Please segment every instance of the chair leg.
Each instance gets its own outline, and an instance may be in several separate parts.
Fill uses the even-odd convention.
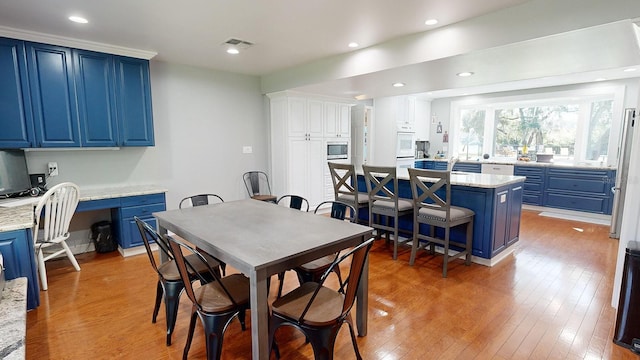
[[[357,340],[351,316],[349,313],[345,319],[345,322],[347,322],[349,329],[351,337],[352,343],[356,356],[357,360],[362,360],[362,357],[359,351]]]
[[[153,314],[152,319],[152,323],[156,323],[157,316],[159,312],[159,310],[164,292],[161,282],[158,279],[157,286],[156,297]]]
[[[466,234],[466,248],[467,252],[465,261],[465,265],[469,266],[471,263],[472,254],[473,228],[473,218],[466,226],[467,233]]]
[[[221,314],[213,316],[200,313],[199,316],[202,322],[204,329],[206,345],[207,360],[215,360],[220,359],[222,348],[224,332],[227,326],[237,313],[235,312],[225,314]]]
[[[394,237],[393,241],[394,243],[393,260],[397,260],[398,253],[399,235],[398,221],[398,217],[394,217]]]
[[[409,265],[410,263],[410,266],[413,266],[415,261],[416,256],[419,245],[419,240],[418,236],[419,232],[419,226],[420,224],[416,221],[414,221],[413,237],[411,253]]]
[[[248,305],[246,306],[241,307],[238,313],[238,318],[241,326],[241,330],[244,331],[246,330],[246,311],[247,311],[249,307]]]
[[[449,249],[450,241],[449,243],[450,235],[450,228],[445,228],[445,234],[444,249],[443,270],[443,278],[447,278],[447,268],[449,260]]]
[[[74,255],[69,247],[66,243],[66,241],[61,241],[60,244],[64,249],[68,258],[76,270],[76,271],[80,271],[81,270],[79,265]]]
[[[305,328],[304,331],[307,338],[311,344],[314,351],[314,356],[315,360],[333,360],[334,356],[334,347],[336,338],[339,330],[342,324],[337,324],[331,327],[314,329]]]
[[[167,333],[166,342],[167,346],[171,346],[171,339],[172,333],[175,327],[179,304],[179,297],[185,285],[181,282],[166,282],[162,285],[164,286],[165,297],[164,295],[166,317],[167,327]]]
[[[41,290],[46,291],[48,288],[47,278],[44,257],[41,249],[40,248],[37,252],[37,256],[38,270],[40,276],[41,284]]]
[[[278,274],[278,278],[279,282],[277,296],[279,298],[281,297],[284,283],[285,272],[281,272],[279,273]]]
[[[184,350],[183,351],[183,360],[187,360],[188,354],[191,344],[193,337],[197,316],[198,318],[197,309],[195,305],[192,308],[192,312],[189,327],[188,335]]]

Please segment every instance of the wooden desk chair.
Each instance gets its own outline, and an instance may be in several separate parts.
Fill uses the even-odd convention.
[[[410,168],[409,173],[414,205],[413,241],[410,261],[410,265],[414,264],[417,250],[430,246],[430,253],[434,254],[436,244],[442,245],[444,257],[443,264],[443,277],[447,276],[447,264],[456,258],[465,257],[465,265],[471,265],[474,212],[469,209],[451,205],[450,171],[441,171],[416,169]],[[455,255],[449,255],[450,245],[450,236],[451,228],[460,225],[466,225],[466,241],[462,243],[455,243],[455,246],[463,249]],[[436,238],[435,227],[444,228],[444,238]],[[429,226],[429,234],[425,235],[420,230],[421,223]],[[442,190],[444,190],[444,197],[440,194]],[[421,241],[425,241],[423,245],[419,245]]]
[[[250,197],[253,199],[270,202],[276,202],[278,196],[272,195],[267,174],[261,171],[250,171],[243,174],[243,179],[246,188]]]
[[[321,277],[318,282],[307,282],[273,302],[269,335],[269,344],[274,344],[276,330],[283,325],[292,326],[303,332],[312,346],[316,359],[333,359],[335,340],[338,332],[344,323],[348,324],[353,346],[357,359],[362,359],[357,345],[356,338],[350,311],[355,301],[357,291],[369,251],[373,242],[372,238],[347,252],[343,255],[335,258],[330,266]],[[337,290],[324,286],[325,281],[330,273],[343,262],[349,258],[351,261],[349,274],[344,282],[341,279]]]
[[[358,223],[359,221],[359,210],[362,208],[367,208],[369,203],[368,193],[364,192],[359,192],[357,188],[357,177],[355,171],[355,166],[352,164],[344,164],[328,162],[330,172],[334,189],[335,201],[346,203],[356,210],[350,215],[355,218]]]
[[[386,234],[387,242],[391,241],[389,233],[393,232],[393,260],[397,259],[399,239],[399,221],[400,217],[413,213],[413,201],[398,197],[398,180],[395,167],[380,167],[363,165],[364,175],[368,193],[369,207],[369,226],[374,228]],[[385,220],[383,224],[382,219]]]
[[[33,228],[33,236],[35,244],[36,259],[41,282],[41,289],[46,291],[48,287],[45,262],[58,256],[64,253],[72,264],[76,271],[81,271],[80,267],[72,252],[66,242],[70,235],[69,230],[69,224],[74,214],[79,201],[79,187],[75,184],[69,182],[65,182],[57,185],[48,190],[39,201],[35,208],[34,214],[35,218],[35,224]],[[58,246],[58,249],[52,252],[45,251]]]

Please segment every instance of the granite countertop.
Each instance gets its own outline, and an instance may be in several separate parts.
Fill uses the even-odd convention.
[[[87,201],[132,196],[160,193],[164,193],[168,189],[153,185],[133,185],[131,186],[91,187],[81,187],[80,192],[80,201]],[[32,227],[34,223],[33,214],[33,208],[40,198],[38,196],[33,198],[26,198],[28,204],[17,206],[9,206],[5,207],[0,204],[0,232],[25,229]]]
[[[606,165],[586,164],[561,163],[551,162],[548,163],[532,161],[506,160],[500,159],[484,159],[480,160],[458,160],[457,163],[470,163],[510,165],[526,166],[545,167],[575,168],[583,169],[606,170],[615,170],[616,167]],[[416,159],[416,161],[428,161],[449,162],[449,159],[445,158],[424,158],[422,159]]]
[[[27,278],[22,277],[7,281],[0,301],[0,341],[0,359],[8,360],[25,359],[26,318]]]
[[[501,175],[473,173],[454,171],[451,174],[451,185],[465,186],[481,188],[497,188],[503,186],[525,181],[526,177],[524,176]],[[409,180],[408,168],[397,168],[397,177],[400,179]]]

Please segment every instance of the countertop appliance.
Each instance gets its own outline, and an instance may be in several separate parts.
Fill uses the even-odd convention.
[[[430,141],[423,141],[419,140],[415,142],[416,155],[416,159],[424,158],[428,158],[429,156]]]

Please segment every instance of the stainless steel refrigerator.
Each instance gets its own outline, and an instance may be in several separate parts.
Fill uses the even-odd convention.
[[[622,215],[625,199],[631,148],[633,141],[633,129],[635,124],[636,110],[632,108],[625,110],[620,145],[618,151],[618,164],[615,185],[611,188],[614,195],[610,233],[610,238],[620,238],[620,232],[622,219]]]

